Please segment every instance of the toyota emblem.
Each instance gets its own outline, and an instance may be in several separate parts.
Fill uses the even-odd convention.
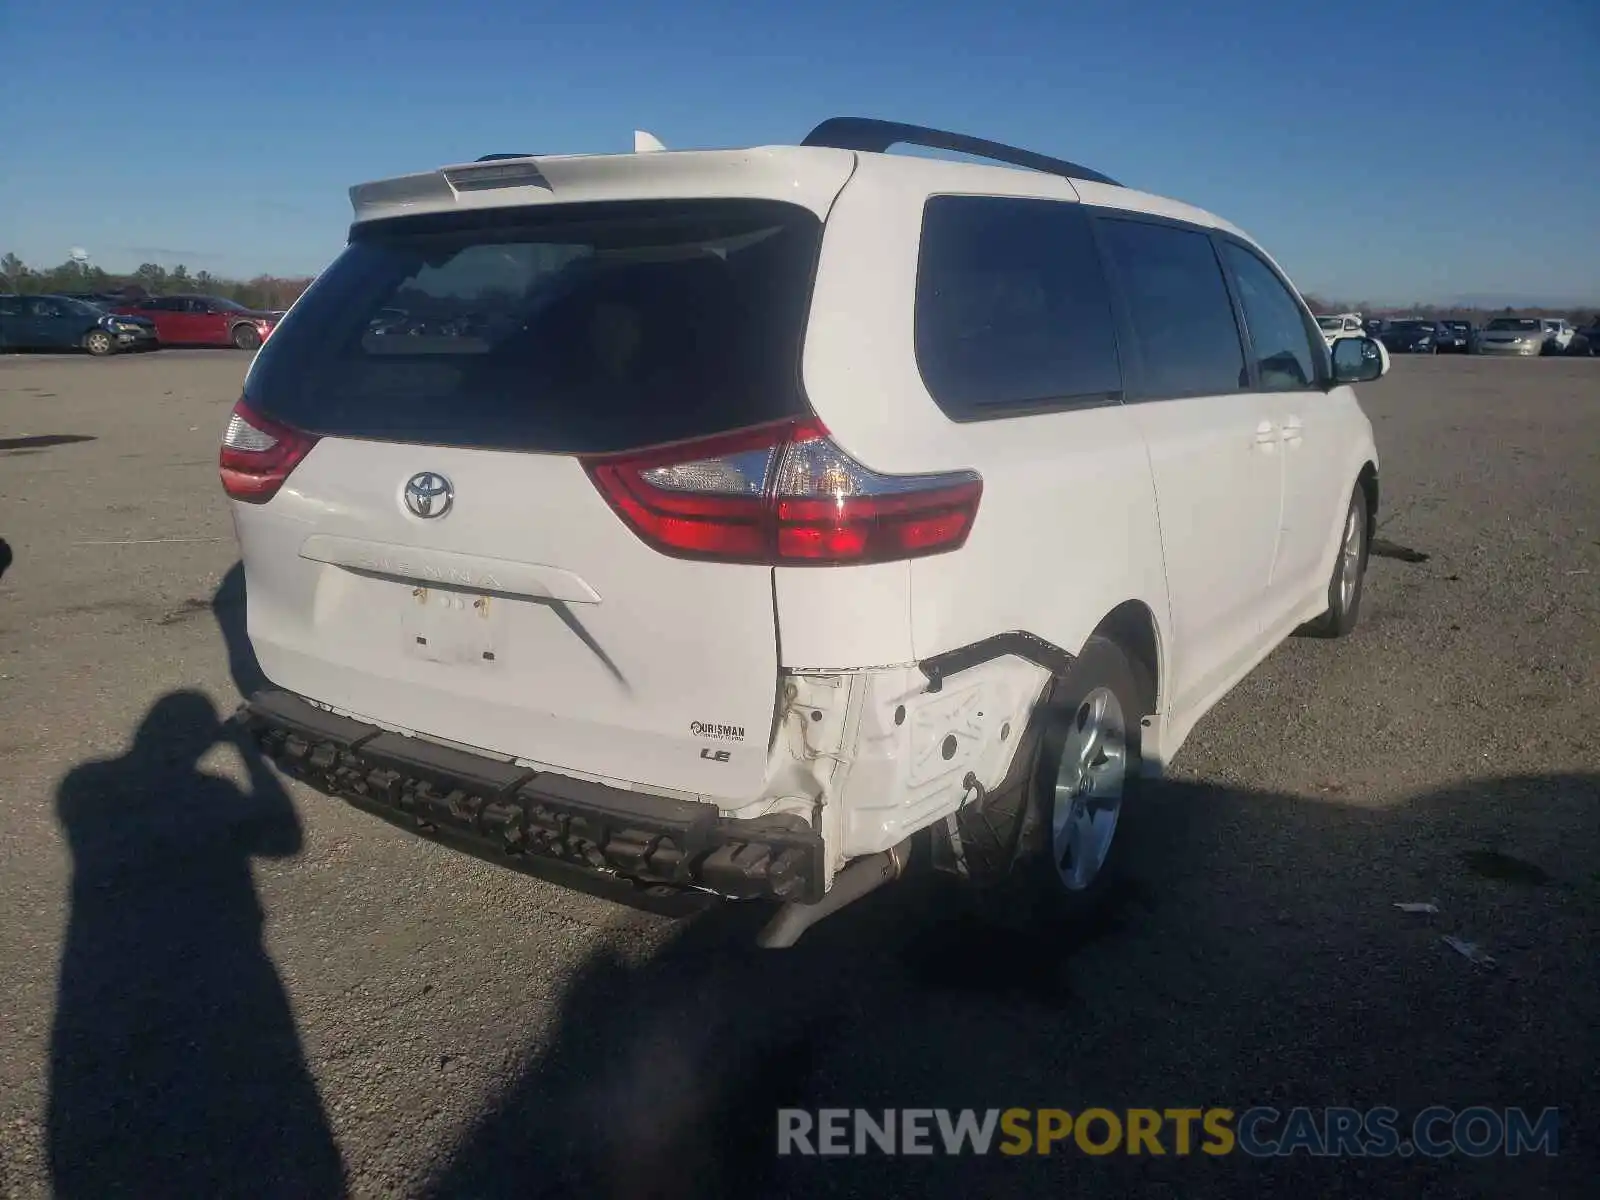
[[[430,472],[419,472],[408,480],[404,489],[404,502],[408,510],[415,516],[425,519],[441,517],[449,511],[453,502],[453,488],[449,480],[441,474]]]

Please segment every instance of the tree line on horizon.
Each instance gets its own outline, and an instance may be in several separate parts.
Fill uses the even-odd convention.
[[[1499,308],[1430,304],[1416,301],[1409,306],[1376,305],[1367,301],[1353,302],[1327,299],[1316,294],[1302,293],[1306,304],[1316,315],[1334,315],[1351,312],[1360,313],[1366,318],[1444,320],[1468,320],[1479,326],[1496,317],[1566,317],[1579,327],[1600,322],[1600,309],[1589,311],[1545,307],[1507,306]]]
[[[124,295],[131,299],[147,295],[195,293],[230,299],[249,308],[267,311],[283,311],[310,285],[311,277],[281,277],[264,274],[245,280],[220,277],[203,270],[192,273],[181,263],[170,269],[155,263],[142,263],[133,273],[111,273],[91,264],[70,260],[52,268],[40,269],[29,267],[17,254],[8,252],[0,260],[0,290],[24,294],[87,292]]]

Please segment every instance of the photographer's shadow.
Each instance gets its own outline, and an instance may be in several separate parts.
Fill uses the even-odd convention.
[[[240,744],[251,788],[199,770],[197,763],[216,742],[234,739],[205,695],[182,690],[162,697],[146,714],[126,755],[75,767],[60,784],[56,809],[73,857],[71,900],[52,1041],[48,1131],[50,1167],[58,1196],[251,1194],[320,1197],[344,1192],[343,1167],[302,1051],[287,997],[262,941],[263,911],[255,893],[250,858],[290,856],[301,848],[301,829],[287,793],[248,746]]]

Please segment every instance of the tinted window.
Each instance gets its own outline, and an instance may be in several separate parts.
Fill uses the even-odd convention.
[[[20,301],[14,296],[0,296],[0,315],[8,315],[13,316],[20,315],[21,309]]]
[[[916,291],[915,336],[917,362],[926,387],[940,408],[954,419],[965,419],[1116,396],[1122,389],[1112,310],[1086,214],[1077,203],[1006,198],[941,196],[930,199],[925,206]]]
[[[790,205],[751,201],[655,201],[403,218],[356,227],[346,250],[316,281],[261,351],[246,382],[246,396],[268,414],[313,432],[339,436],[569,453],[614,451],[723,431],[804,412],[799,386],[799,356],[821,226],[810,212]]]
[[[1199,232],[1144,222],[1116,219],[1103,221],[1106,245],[1128,303],[1143,371],[1141,394],[1147,397],[1175,396],[1233,392],[1249,386],[1239,334],[1228,292],[1209,237]]]
[[[1272,269],[1251,251],[1232,243],[1224,243],[1224,255],[1233,274],[1242,304],[1261,387],[1267,390],[1298,390],[1315,386],[1319,377],[1316,364],[1321,358],[1320,349],[1314,352],[1301,307]],[[1357,328],[1355,321],[1345,323],[1345,327]]]

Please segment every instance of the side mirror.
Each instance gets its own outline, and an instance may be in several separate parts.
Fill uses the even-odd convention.
[[[1390,359],[1387,350],[1380,341],[1369,337],[1350,337],[1336,339],[1331,349],[1334,383],[1339,384],[1351,384],[1374,381],[1390,370]]]

